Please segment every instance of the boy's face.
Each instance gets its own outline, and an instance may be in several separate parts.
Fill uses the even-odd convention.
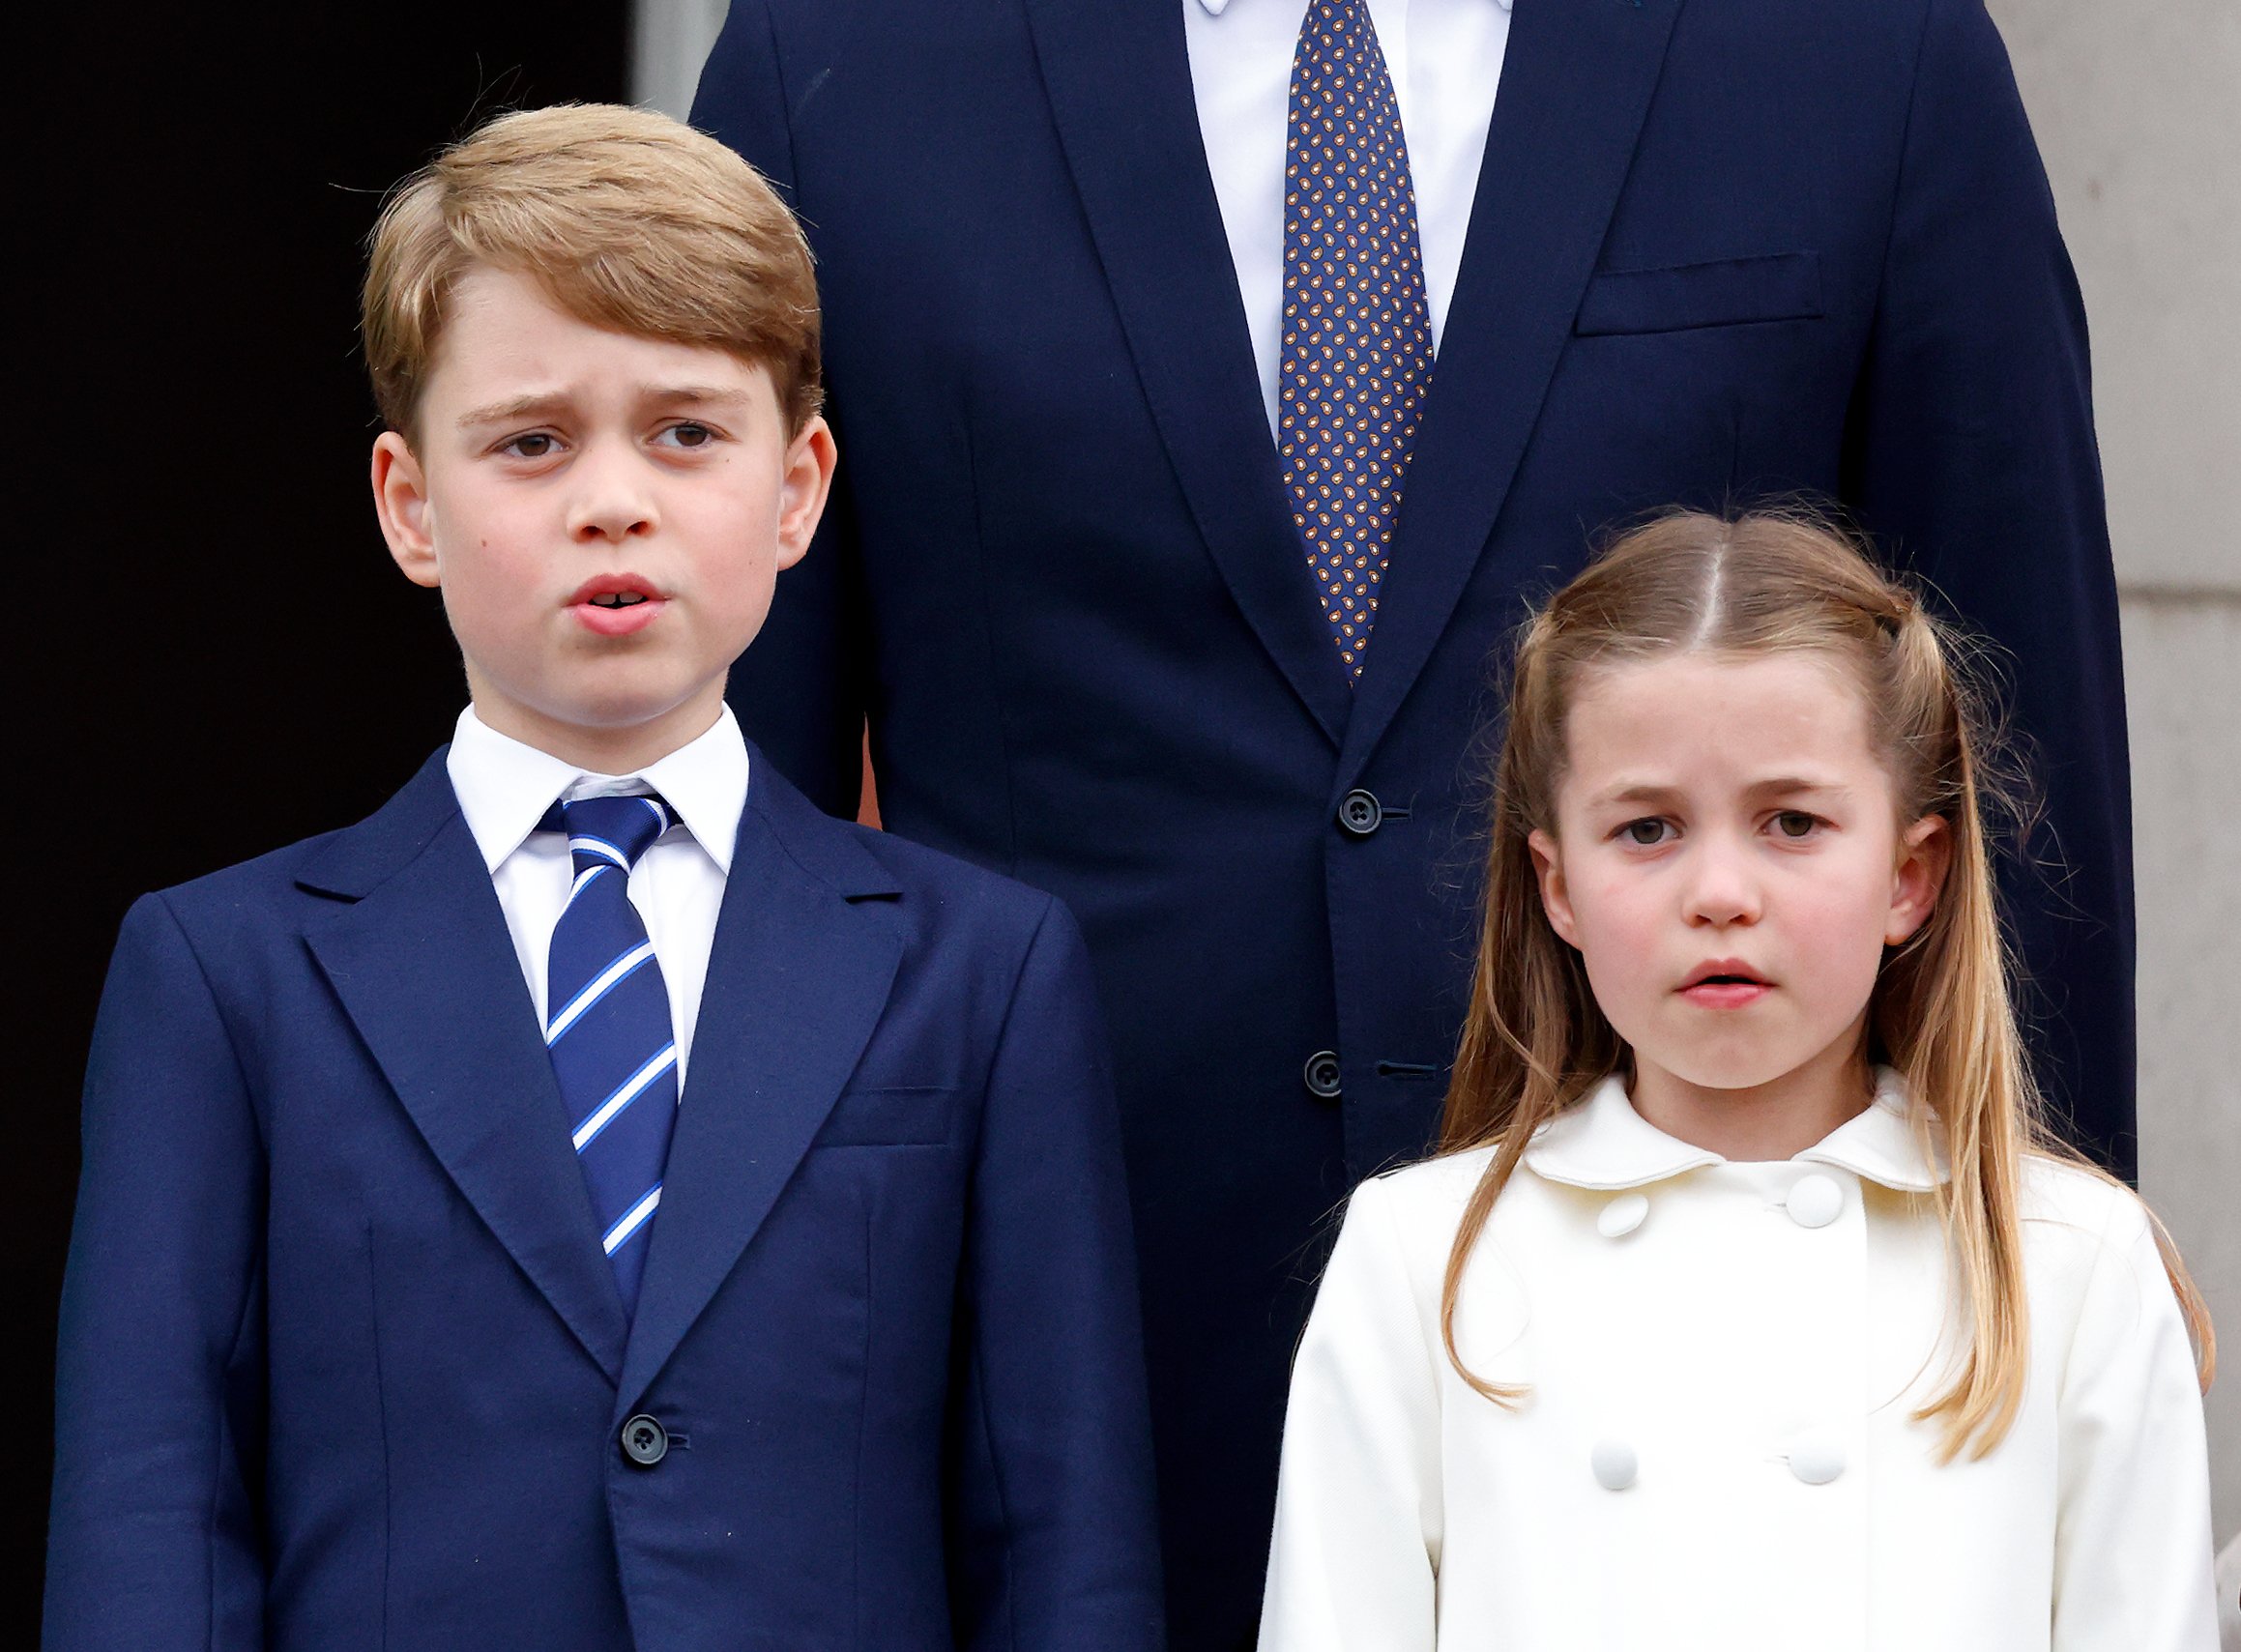
[[[617,773],[643,767],[703,734],[718,716],[729,665],[756,635],[768,612],[777,572],[802,557],[823,507],[834,464],[833,439],[818,418],[790,440],[768,372],[724,352],[603,330],[560,310],[528,276],[485,267],[459,281],[419,412],[418,443],[387,431],[376,441],[371,472],[378,515],[393,557],[411,580],[441,589],[479,716],[495,729],[589,768]]]

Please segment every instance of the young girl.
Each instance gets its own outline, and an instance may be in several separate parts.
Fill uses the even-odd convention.
[[[2184,1274],[2139,1202],[2045,1135],[2007,995],[1980,799],[1983,739],[1946,637],[1914,598],[1830,531],[1795,518],[1673,515],[1627,536],[1557,594],[1522,636],[1498,779],[1485,927],[1438,1159],[1362,1184],[1353,1197],[1294,1368],[1262,1651],[1719,1652],[2216,1652],[2200,1388],[2212,1367],[2209,1328]]]

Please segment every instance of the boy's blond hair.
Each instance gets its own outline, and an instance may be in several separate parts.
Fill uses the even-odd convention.
[[[771,188],[749,164],[716,140],[657,113],[612,104],[571,104],[509,113],[491,120],[406,180],[389,199],[372,233],[362,307],[362,337],[375,398],[384,422],[409,439],[440,342],[449,292],[473,268],[488,267],[530,275],[565,312],[591,324],[651,338],[723,350],[768,370],[791,437],[821,406],[820,320],[810,254],[798,224]]]

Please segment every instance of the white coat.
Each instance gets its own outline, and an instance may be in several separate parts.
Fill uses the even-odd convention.
[[[1467,1388],[1441,1345],[1441,1277],[1463,1207],[1492,1150],[1435,1160],[1366,1182],[1355,1192],[1294,1365],[1261,1652],[2216,1652],[2204,1421],[2184,1326],[2139,1203],[2127,1193],[2076,1168],[2031,1160],[2023,1203],[2032,1364],[2021,1413],[2003,1443],[1982,1461],[1935,1462],[1935,1427],[1911,1417],[1949,1371],[1948,1266],[1932,1193],[1941,1173],[1917,1151],[1897,1075],[1882,1072],[1875,1105],[1792,1161],[1733,1163],[1662,1134],[1637,1115],[1616,1079],[1541,1131],[1499,1202],[1463,1278],[1456,1340],[1474,1372],[1531,1391],[1510,1410]]]

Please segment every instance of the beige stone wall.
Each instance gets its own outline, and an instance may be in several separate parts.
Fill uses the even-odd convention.
[[[2241,8],[2231,0],[1988,0],[2015,62],[2083,290],[2092,333],[2097,411],[2123,613],[2133,765],[2139,936],[2140,1115],[2143,1191],[2169,1224],[2229,1340],[2229,1373],[2209,1397],[2217,1531],[2222,1542],[2241,1531]]]

